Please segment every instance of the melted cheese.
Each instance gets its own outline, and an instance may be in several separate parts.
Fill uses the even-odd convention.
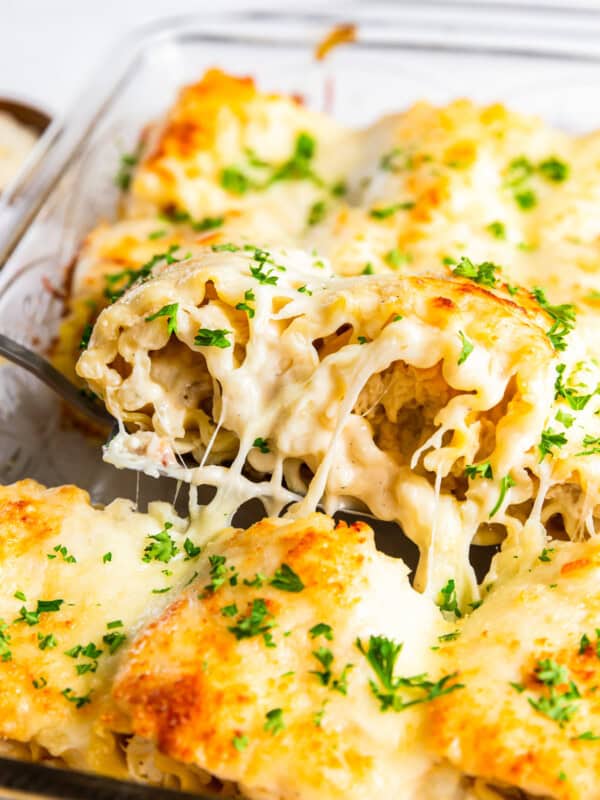
[[[260,497],[268,512],[302,522],[265,521],[250,531],[220,533],[208,552],[226,553],[242,571],[270,571],[285,558],[311,579],[314,558],[320,574],[305,592],[280,599],[272,587],[261,588],[282,625],[293,631],[272,649],[257,640],[233,641],[215,601],[191,587],[143,633],[121,665],[117,688],[119,713],[107,698],[109,729],[133,735],[120,768],[142,780],[198,790],[215,775],[255,798],[397,795],[418,800],[498,800],[501,785],[565,800],[597,796],[595,742],[573,736],[596,727],[594,652],[576,649],[582,631],[594,637],[596,545],[548,543],[548,533],[576,540],[595,535],[600,475],[600,369],[596,363],[600,178],[597,134],[576,138],[498,105],[483,108],[464,100],[439,109],[424,102],[355,133],[285,97],[259,93],[252,82],[213,70],[183,92],[164,119],[148,128],[118,223],[92,231],[78,259],[55,361],[71,375],[85,326],[96,324],[77,370],[120,421],[120,431],[106,449],[106,459],[117,465],[218,487],[209,507],[191,505],[197,537],[215,534],[247,498]],[[336,620],[336,659],[354,663],[353,635],[378,631],[407,642],[399,663],[409,671],[460,672],[465,688],[400,716],[377,713],[363,662],[351,670],[352,702],[335,692],[320,730],[307,719],[322,687],[310,682],[311,642],[296,633],[326,613]],[[425,597],[408,588],[404,568],[374,553],[366,529],[336,529],[323,516],[309,516],[319,503],[329,512],[351,506],[399,522],[421,551],[415,584]],[[462,612],[481,595],[468,559],[471,542],[504,542],[482,587],[483,606],[458,624],[461,636],[437,650],[439,590],[453,579]],[[527,699],[550,693],[535,676],[535,664],[548,657],[564,662],[582,694],[574,720],[563,728],[534,709]],[[103,758],[66,755],[40,722],[11,741],[105,770],[113,739],[86,705],[68,741],[107,741]],[[577,304],[578,321],[563,350],[553,350],[547,334],[553,323],[529,292],[542,284],[551,302]],[[502,265],[490,292],[450,274],[461,256]],[[287,728],[275,737],[263,729],[267,706],[285,709]],[[220,603],[251,601],[250,586],[219,589]],[[141,267],[143,281],[107,310],[108,294],[131,283]],[[194,341],[201,329],[221,331],[220,346]],[[176,330],[171,336],[166,317],[148,318],[176,303]],[[107,691],[119,658],[104,661]],[[242,752],[232,746],[232,736],[249,738]],[[233,252],[212,253],[206,248],[229,243]],[[104,680],[101,668],[79,680]],[[554,554],[549,562],[538,560],[545,545]],[[198,670],[201,655],[210,654],[208,670]],[[194,703],[182,707],[181,685]],[[394,597],[404,614],[388,613]],[[527,687],[520,695],[508,681]],[[169,260],[193,259],[167,268]],[[464,474],[475,463],[481,474]]]
[[[320,514],[295,522],[264,520],[248,530],[219,535],[206,552],[209,556],[226,558],[224,583],[212,592],[210,568],[206,559],[196,582],[141,635],[121,669],[115,685],[115,698],[131,717],[133,730],[176,760],[202,767],[223,780],[236,781],[247,798],[303,797],[307,800],[324,800],[341,796],[359,799],[378,791],[383,797],[426,798],[432,760],[423,744],[424,704],[398,712],[382,713],[368,683],[376,676],[355,643],[358,636],[366,645],[371,635],[383,635],[404,644],[396,666],[398,675],[432,674],[439,660],[428,645],[450,629],[432,603],[409,587],[405,565],[375,551],[372,532],[365,524],[337,525]],[[265,601],[273,627],[268,629],[272,642],[260,633],[239,639],[230,629],[258,598]],[[303,583],[301,591],[284,591],[271,584],[274,574],[285,563]],[[324,667],[313,655],[321,647],[333,653],[327,681],[315,674]],[[269,713],[276,709],[282,727],[265,729]],[[310,632],[318,624],[330,625],[329,638]],[[418,691],[407,689],[405,700],[420,696]],[[227,577],[236,575],[234,586]]]
[[[169,602],[170,593],[175,593],[193,574],[195,561],[185,561],[183,547],[187,526],[166,503],[152,503],[147,514],[136,512],[129,501],[116,500],[103,510],[93,508],[85,491],[69,486],[46,490],[31,480],[0,489],[0,544],[2,647],[0,658],[0,738],[25,744],[33,755],[39,749],[69,765],[124,777],[129,773],[113,732],[119,730],[119,715],[109,697],[113,676],[139,628]],[[167,524],[172,524],[169,532],[179,552],[168,564],[169,576],[162,574],[167,565],[157,560],[143,561],[144,549]],[[39,601],[59,601],[58,610],[43,612],[22,622],[21,608],[34,613]],[[65,651],[92,643],[102,653],[93,657],[67,655]],[[154,593],[168,586],[169,592]],[[126,638],[117,646],[121,634]]]
[[[463,623],[459,638],[443,649],[445,669],[459,669],[464,691],[438,699],[431,707],[431,727],[435,749],[463,771],[497,783],[517,787],[533,795],[568,800],[581,800],[598,797],[598,775],[600,771],[600,750],[596,738],[600,729],[600,708],[597,695],[600,666],[596,646],[600,597],[598,593],[600,550],[597,542],[577,543],[553,542],[546,544],[546,550],[522,554],[512,577],[499,577],[481,606]],[[563,720],[552,718],[552,708],[561,706],[559,701],[536,708],[542,698],[548,699],[552,693],[572,708]],[[551,688],[551,678],[540,679],[540,663],[551,659],[551,668],[562,670]],[[574,681],[579,696],[570,700],[563,697],[571,688],[568,681]],[[585,633],[590,644],[581,641]]]
[[[328,512],[357,501],[381,519],[397,519],[423,552],[417,583],[435,594],[449,578],[456,578],[463,603],[476,600],[477,590],[467,553],[475,533],[489,531],[489,521],[516,534],[544,515],[546,495],[552,498],[552,512],[573,520],[572,496],[581,497],[579,528],[597,505],[598,456],[582,456],[584,436],[598,427],[598,398],[593,397],[582,411],[583,420],[570,428],[567,443],[540,459],[543,432],[558,426],[555,416],[564,403],[554,400],[557,359],[544,332],[548,323],[540,312],[529,311],[468,282],[422,277],[378,277],[330,280],[300,254],[271,253],[269,263],[277,284],[262,283],[251,273],[259,267],[253,252],[205,254],[202,259],[163,269],[101,314],[77,371],[104,400],[112,413],[127,426],[109,444],[105,457],[114,464],[221,487],[212,508],[223,525],[242,501],[259,495],[273,512],[306,493],[292,512],[302,516],[322,502]],[[165,319],[146,320],[162,306],[178,302],[177,330],[171,337]],[[198,344],[194,339],[200,329],[228,331],[223,347]],[[488,461],[494,478],[465,479],[465,465]],[[271,480],[251,481],[241,473],[245,464]],[[253,317],[237,308],[251,290]],[[461,363],[462,333],[474,348]],[[569,521],[567,530],[577,536],[578,523]],[[501,492],[507,475],[516,484]],[[254,442],[266,441],[265,453]],[[313,294],[297,291],[306,285]]]

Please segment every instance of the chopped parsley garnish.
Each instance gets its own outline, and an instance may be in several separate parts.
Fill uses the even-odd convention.
[[[91,703],[91,691],[86,694],[82,696],[78,696],[74,694],[74,690],[70,688],[67,688],[62,691],[62,695],[70,702],[75,704],[76,708],[79,709],[87,704]]]
[[[262,586],[266,580],[266,576],[261,573],[257,572],[254,578],[250,580],[245,578],[243,582],[246,586],[257,588],[263,587]]]
[[[596,734],[589,730],[573,738],[576,740],[592,741],[596,741],[600,740],[600,736],[596,735]]]
[[[249,177],[236,167],[229,167],[222,170],[220,180],[221,185],[224,189],[233,194],[242,195],[246,193],[249,189],[254,188],[253,184]]]
[[[367,337],[361,335],[357,337],[357,340],[360,345],[364,345],[364,344],[368,343],[368,341]]]
[[[313,136],[306,132],[301,132],[296,138],[294,150],[290,159],[277,168],[267,182],[267,186],[274,182],[281,180],[310,180],[319,186],[323,186],[323,182],[314,172],[312,166],[312,160],[316,151],[316,142]]]
[[[205,592],[213,593],[222,585],[227,581],[228,569],[226,565],[226,557],[221,555],[210,555],[209,558],[210,572],[211,582],[205,588]]]
[[[394,676],[396,662],[402,649],[402,644],[383,636],[370,636],[368,647],[366,649],[360,639],[356,639],[356,645],[359,650],[366,658],[376,676],[377,680],[370,680],[370,689],[379,702],[381,711],[393,710],[399,712],[412,706],[430,701],[464,687],[461,683],[448,684],[456,677],[456,673],[447,675],[436,682],[429,681],[426,673],[409,677]],[[416,690],[421,692],[420,696],[407,700],[399,694],[399,689]]]
[[[385,207],[374,208],[370,210],[369,214],[371,218],[379,220],[389,218],[401,210],[410,210],[416,206],[414,202],[409,201],[398,203]]]
[[[467,339],[463,331],[459,331],[459,335],[462,343],[462,347],[460,355],[457,364],[462,365],[467,359],[474,349],[474,345]]]
[[[244,301],[236,304],[235,308],[238,310],[245,311],[250,319],[255,316],[255,309],[249,305],[250,301],[255,301],[256,297],[252,289],[250,289],[245,291],[244,296]]]
[[[46,678],[42,676],[41,675],[39,679],[34,679],[32,680],[32,684],[35,689],[41,689],[48,685],[46,684],[48,683]]]
[[[269,631],[275,624],[272,620],[272,616],[268,610],[265,600],[261,598],[257,598],[252,601],[251,606],[247,614],[238,618],[235,625],[229,626],[228,630],[239,640],[252,637],[263,634]]]
[[[468,257],[462,257],[457,265],[452,270],[453,275],[469,279],[481,285],[492,288],[496,286],[498,280],[494,273],[502,268],[490,262],[483,262],[479,264],[474,264]]]
[[[331,667],[334,657],[331,650],[322,646],[312,653],[312,654],[322,666],[323,670],[315,670],[311,671],[311,674],[315,674],[323,686],[328,686],[332,677]]]
[[[542,562],[551,562],[552,558],[551,554],[555,552],[555,548],[543,548],[542,553],[538,556],[538,560]]]
[[[260,262],[258,266],[250,266],[250,273],[258,282],[264,285],[277,285],[278,280],[277,276],[273,274],[274,270],[269,268],[265,273],[264,268],[264,262]]]
[[[453,614],[457,618],[462,617],[462,613],[458,605],[458,600],[456,590],[455,579],[449,579],[442,589],[440,591],[437,604],[441,611]]]
[[[346,195],[348,190],[347,184],[343,181],[339,181],[333,185],[330,190],[332,195],[335,197],[342,197]]]
[[[514,193],[514,198],[516,202],[522,210],[529,210],[537,205],[537,196],[532,190],[528,189],[522,190]]]
[[[231,346],[231,342],[226,337],[232,333],[230,330],[222,329],[210,329],[200,328],[197,333],[194,340],[195,345],[204,347],[211,346],[217,347],[223,349]]]
[[[584,654],[590,646],[591,644],[589,637],[585,633],[580,637],[579,649],[578,651],[580,655]]]
[[[297,292],[307,294],[308,296],[312,296],[313,292],[305,285],[301,285],[303,286],[298,287]]]
[[[305,588],[303,582],[294,570],[285,563],[282,563],[281,567],[276,570],[273,578],[269,581],[270,585],[280,590],[295,593],[302,591]]]
[[[38,600],[36,610],[34,611],[29,611],[23,606],[20,610],[20,615],[14,622],[26,622],[30,627],[39,623],[39,617],[41,613],[55,612],[59,611],[61,606],[65,601],[61,599],[54,600]]]
[[[313,226],[321,222],[324,218],[327,212],[327,207],[324,201],[316,201],[311,207],[309,211],[307,222],[308,226]]]
[[[159,533],[147,536],[151,541],[146,545],[142,559],[146,563],[153,561],[159,561],[167,564],[178,552],[178,548],[168,532],[174,525],[169,522],[165,522],[164,528]]]
[[[559,409],[556,415],[556,420],[561,423],[566,427],[564,428],[570,428],[573,424],[575,420],[574,416],[569,414],[565,412],[561,409]]]
[[[565,723],[570,721],[576,713],[579,706],[575,701],[581,697],[578,689],[572,680],[569,680],[568,673],[565,667],[550,659],[546,659],[538,661],[534,672],[536,679],[548,689],[548,693],[537,698],[531,697],[526,698],[530,705],[537,711],[555,721],[562,727]],[[566,685],[567,689],[563,691],[557,691],[557,686]]]
[[[225,606],[221,608],[221,614],[226,617],[232,617],[238,614],[238,608],[236,604],[232,602],[232,604]]]
[[[58,643],[54,635],[50,634],[45,635],[39,632],[37,636],[38,640],[38,646],[40,650],[52,649],[57,647]]]
[[[467,477],[474,479],[479,478],[493,479],[493,473],[491,464],[488,460],[479,464],[466,465],[464,470]]]
[[[322,727],[322,723],[325,710],[325,706],[327,701],[325,701],[321,709],[314,713],[313,718],[313,722],[316,727]]]
[[[102,640],[108,647],[110,655],[114,654],[125,642],[127,640],[127,636],[125,633],[118,631],[114,631],[110,633],[103,635]]]
[[[406,254],[402,253],[399,249],[395,248],[385,254],[384,259],[387,264],[392,268],[397,269],[404,265],[410,261],[410,257]]]
[[[8,661],[12,659],[12,653],[10,647],[10,643],[11,639],[10,634],[7,633],[7,624],[0,620],[0,660],[4,661]]]
[[[183,546],[186,556],[185,561],[190,560],[199,556],[202,550],[201,546],[197,546],[186,536]]]
[[[87,323],[84,327],[80,341],[79,346],[79,350],[86,350],[89,344],[90,339],[93,328],[93,326],[91,323]]]
[[[497,502],[489,513],[489,518],[494,517],[501,507],[505,499],[508,490],[516,485],[514,479],[509,475],[505,475],[500,482],[500,490]]]
[[[108,563],[112,561],[112,552],[108,551],[102,557],[102,562],[104,563]]]
[[[17,599],[25,603],[27,599],[25,595],[22,591],[19,590],[15,592],[13,596]]]
[[[177,316],[179,308],[179,303],[174,303],[163,306],[160,310],[145,318],[145,322],[150,322],[162,317],[166,317],[167,323],[167,331],[169,334],[177,332]]]
[[[76,563],[76,558],[72,555],[68,553],[66,546],[60,544],[53,547],[53,554],[47,554],[47,558],[51,560],[55,559],[59,554],[64,562],[68,563]]]
[[[506,239],[506,229],[504,223],[499,221],[495,221],[486,226],[486,230],[493,236],[498,239]]]
[[[362,271],[361,275],[371,275],[375,274],[375,272],[373,266],[371,262],[368,262]]]
[[[261,437],[257,437],[253,443],[253,447],[259,449],[261,453],[266,454],[270,452],[267,440]]]
[[[588,448],[576,454],[578,456],[586,456],[600,454],[600,437],[596,437],[586,434],[583,440],[583,445]]]
[[[333,631],[330,625],[323,623],[318,623],[309,630],[309,634],[311,638],[315,638],[319,636],[324,636],[326,640],[331,641],[333,640]]]
[[[200,220],[190,220],[191,227],[197,232],[205,232],[220,227],[224,224],[225,219],[222,215],[218,217],[205,217]]]
[[[167,251],[162,253],[156,254],[146,263],[138,269],[126,269],[119,272],[106,275],[105,279],[108,285],[104,292],[105,297],[112,303],[116,301],[120,297],[139,280],[143,282],[150,277],[155,266],[163,260],[169,265],[176,263],[184,259],[177,258],[172,254],[179,249],[179,245],[174,244],[169,247]]]
[[[164,229],[158,229],[154,231],[153,231],[148,235],[148,239],[151,240],[156,240],[162,238],[167,235],[167,231]]]
[[[543,177],[548,180],[555,183],[563,182],[568,179],[570,171],[569,166],[564,162],[555,157],[550,157],[538,164],[538,170]]]
[[[567,386],[564,382],[564,373],[566,369],[566,364],[562,363],[557,365],[556,369],[557,373],[557,377],[555,383],[555,399],[564,398],[572,409],[578,411],[583,409],[594,394],[578,394],[575,388]]]
[[[216,244],[211,246],[212,252],[237,252],[242,248],[232,243],[224,243],[222,244]]]
[[[339,677],[339,678],[333,680],[331,684],[332,691],[336,691],[343,695],[347,695],[348,685],[348,674],[350,670],[354,668],[354,665],[348,662],[344,667]]]
[[[547,455],[552,456],[554,448],[560,448],[567,443],[567,439],[564,433],[555,431],[551,428],[548,428],[542,431],[540,443],[537,445],[540,453],[540,463]]]
[[[243,752],[247,747],[249,743],[248,737],[244,735],[237,735],[233,737],[232,742],[233,747],[239,752]]]
[[[543,289],[539,287],[534,287],[531,291],[532,298],[536,300],[538,304],[554,321],[553,325],[546,333],[556,351],[562,351],[566,349],[565,337],[574,329],[576,317],[575,308],[572,304],[566,304],[554,305],[550,304]]]
[[[120,190],[125,191],[129,189],[133,175],[134,169],[138,163],[140,155],[139,151],[135,153],[126,153],[122,155],[121,154],[119,168],[114,179],[115,184]]]
[[[119,627],[123,627],[123,623],[119,618],[118,620],[114,620],[107,623],[107,629],[111,630]]]
[[[95,673],[97,670],[98,664],[97,660],[92,662],[87,662],[76,665],[75,669],[77,674],[81,675],[85,674],[89,672]]]
[[[285,727],[285,724],[283,718],[283,710],[280,708],[274,708],[267,712],[265,716],[266,720],[264,726],[264,730],[271,733],[272,735],[276,735],[282,731]]]
[[[456,640],[460,635],[460,630],[456,630],[446,634],[438,636],[438,641],[443,642]]]
[[[168,592],[173,587],[162,587],[164,588],[156,589],[152,589],[152,593],[155,594],[162,594]]]

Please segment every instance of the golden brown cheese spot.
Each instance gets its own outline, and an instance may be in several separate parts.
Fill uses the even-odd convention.
[[[132,731],[153,741],[164,754],[211,771],[220,778],[239,782],[252,798],[265,789],[277,796],[311,796],[336,797],[341,789],[347,797],[362,797],[367,787],[413,786],[404,771],[403,751],[393,743],[404,737],[418,773],[422,768],[409,733],[417,718],[410,713],[382,716],[369,689],[370,669],[354,644],[357,633],[374,623],[383,634],[388,624],[373,594],[378,581],[389,581],[396,567],[374,551],[372,530],[364,524],[334,526],[333,521],[319,514],[294,522],[263,520],[247,531],[233,530],[210,545],[207,554],[225,557],[226,574],[236,577],[211,591],[209,566],[204,561],[197,581],[139,636],[117,679],[114,694],[119,706],[130,715]],[[268,629],[272,641],[260,634],[239,638],[230,630],[258,598],[264,601],[273,626]],[[321,667],[313,652],[322,646],[333,652],[332,679],[338,678],[347,664],[348,694],[324,685],[314,673]],[[271,582],[273,574],[284,563],[300,578],[304,588],[296,592],[279,590]],[[267,712],[281,708],[281,728],[274,732],[265,727]],[[309,633],[320,622],[331,626],[331,639]]]
[[[598,587],[597,544],[552,543],[552,552],[547,563],[523,555],[523,564],[513,577],[501,577],[482,605],[461,624],[461,636],[447,649],[446,666],[460,668],[460,679],[466,686],[460,697],[441,697],[431,707],[431,729],[434,748],[465,772],[491,781],[516,787],[529,794],[576,800],[596,796],[600,751],[593,737],[600,735],[600,698],[597,691],[600,680],[600,660],[596,652],[597,626],[600,603]]]

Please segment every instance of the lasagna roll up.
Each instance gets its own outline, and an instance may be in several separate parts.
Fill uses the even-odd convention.
[[[497,541],[506,534],[542,541],[546,516],[560,517],[572,537],[593,526],[598,471],[592,443],[598,400],[593,394],[575,415],[568,404],[579,389],[569,388],[572,369],[551,344],[547,315],[532,304],[528,309],[469,280],[419,276],[328,277],[326,266],[304,255],[224,245],[196,260],[156,269],[152,278],[134,287],[100,315],[77,370],[120,422],[120,431],[106,449],[105,458],[115,465],[219,487],[215,501],[220,521],[250,497],[260,497],[272,514],[292,502],[291,513],[307,514],[321,502],[329,514],[342,507],[368,510],[380,519],[396,520],[421,551],[416,584],[436,592],[452,578],[462,603],[474,602],[478,590],[467,558],[472,540]]]

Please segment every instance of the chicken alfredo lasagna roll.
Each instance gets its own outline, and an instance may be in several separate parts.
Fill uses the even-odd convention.
[[[307,256],[227,245],[196,260],[157,269],[153,278],[135,287],[101,314],[77,370],[120,422],[121,429],[108,446],[105,458],[116,465],[220,487],[212,507],[221,523],[246,499],[259,496],[273,513],[294,502],[293,513],[306,513],[322,503],[329,513],[342,506],[366,508],[381,519],[397,520],[422,551],[416,585],[436,591],[450,579],[456,580],[461,604],[477,600],[477,588],[467,555],[475,534],[482,541],[496,541],[504,535],[544,537],[540,523],[559,522],[573,539],[593,530],[599,476],[598,368],[592,363],[570,363],[551,316],[530,296],[527,307],[516,304],[498,283],[496,294],[471,280],[415,276],[377,276],[355,279],[331,278]]]
[[[443,649],[453,637],[454,626],[429,599],[411,589],[405,565],[376,551],[372,531],[366,524],[344,525],[317,513],[298,521],[264,520],[246,531],[229,529],[215,534],[209,543],[199,526],[178,517],[167,503],[152,503],[147,515],[133,510],[131,503],[119,499],[103,509],[90,506],[88,495],[72,486],[46,489],[30,480],[0,489],[0,557],[4,574],[0,592],[0,752],[161,786],[230,797],[312,800],[337,797],[362,798],[373,791],[420,800],[467,800],[473,783],[431,750],[430,713],[438,699],[464,690],[455,673],[444,673]]]

